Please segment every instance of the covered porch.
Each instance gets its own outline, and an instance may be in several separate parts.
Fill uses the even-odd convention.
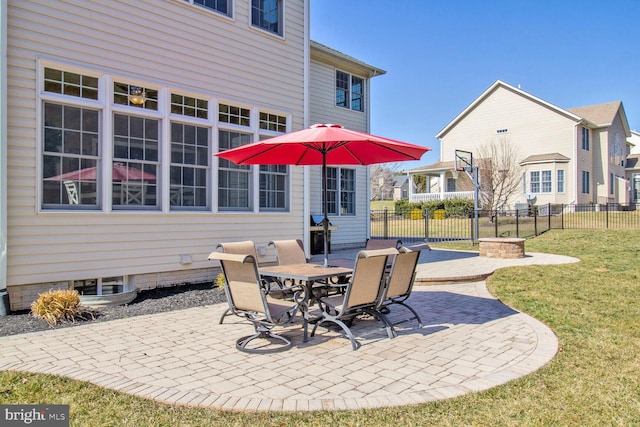
[[[424,185],[416,186],[417,190],[410,186],[408,197],[411,203],[436,201],[449,199],[462,198],[474,199],[474,195],[473,182],[464,174],[460,174],[457,180],[454,178],[452,172],[454,168],[454,161],[448,162],[438,162],[430,165],[418,167],[404,171],[411,181],[416,176],[420,176],[425,178]]]

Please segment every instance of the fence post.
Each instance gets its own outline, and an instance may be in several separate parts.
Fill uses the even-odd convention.
[[[498,211],[496,208],[494,218],[494,237],[498,237]]]
[[[564,230],[564,204],[561,204],[561,229]]]
[[[519,209],[516,209],[516,237],[519,237]]]
[[[610,228],[609,227],[609,204],[608,201],[605,205],[606,223],[606,229]]]
[[[429,243],[429,212],[427,208],[423,208],[424,227],[425,237],[425,242]]]
[[[384,239],[388,239],[388,210],[386,206],[385,205],[383,212],[383,231]]]
[[[538,236],[537,228],[537,224],[538,212],[537,206],[534,205],[533,207],[534,223],[534,236]]]
[[[551,229],[551,203],[548,203],[547,211],[548,215],[548,227],[547,231],[550,231]]]

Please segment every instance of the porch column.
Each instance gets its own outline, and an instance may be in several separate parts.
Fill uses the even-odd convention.
[[[412,173],[407,173],[408,179],[407,186],[408,184],[408,194],[409,202],[412,202],[413,194],[413,178],[411,174]]]
[[[440,199],[444,201],[445,196],[444,194],[446,191],[446,171],[441,171],[440,174],[439,188],[440,192]]]

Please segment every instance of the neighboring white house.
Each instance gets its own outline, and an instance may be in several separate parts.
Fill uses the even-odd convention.
[[[369,78],[385,72],[309,40],[309,4],[305,1],[259,1],[147,0],[84,2],[2,0],[1,9],[2,68],[0,90],[0,166],[0,234],[0,291],[7,288],[13,310],[28,308],[39,293],[54,287],[74,287],[88,294],[126,293],[141,289],[212,280],[215,271],[206,256],[222,241],[255,240],[261,263],[275,260],[267,244],[272,239],[302,238],[309,251],[309,215],[320,211],[320,167],[262,166],[240,167],[211,155],[218,151],[305,127],[317,122],[335,122],[356,130],[369,131]],[[333,168],[331,221],[338,226],[331,239],[334,246],[363,245],[368,235],[368,172],[366,168]]]
[[[455,196],[473,197],[472,187],[459,188],[461,183],[453,179],[452,173],[455,150],[463,150],[477,154],[481,146],[501,141],[513,146],[518,154],[518,165],[522,178],[521,189],[509,200],[508,207],[513,208],[516,203],[526,203],[530,199],[537,204],[556,203],[566,204],[587,203],[628,202],[629,194],[624,164],[627,153],[626,141],[631,135],[624,109],[620,101],[572,109],[564,109],[556,106],[501,81],[497,81],[448,124],[436,135],[441,145],[441,157],[438,163],[412,169],[407,173],[426,175],[431,193],[411,194],[411,201],[431,200]]]
[[[625,163],[626,177],[629,181],[630,193],[630,202],[635,203],[640,203],[640,133],[632,129],[631,136],[627,139],[629,154]]]

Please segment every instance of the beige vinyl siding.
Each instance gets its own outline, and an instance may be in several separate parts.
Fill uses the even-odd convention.
[[[151,87],[155,84],[216,99],[225,99],[290,114],[292,131],[303,127],[304,111],[304,57],[303,50],[304,2],[287,1],[285,8],[285,38],[275,37],[251,27],[248,21],[250,2],[234,2],[234,19],[223,18],[181,1],[171,0],[104,1],[98,2],[75,1],[65,2],[8,0],[8,249],[7,284],[11,286],[30,283],[85,279],[103,276],[125,275],[212,267],[206,257],[220,241],[252,239],[264,247],[271,239],[300,237],[303,233],[303,168],[291,168],[291,212],[277,213],[146,212],[137,211],[99,212],[39,212],[39,179],[37,166],[41,161],[37,140],[39,133],[37,86],[37,58],[142,82]],[[179,254],[190,254],[194,261],[188,265],[179,264]]]
[[[310,80],[312,84],[310,88],[310,123],[336,123],[350,129],[367,132],[368,128],[367,113],[369,106],[368,99],[365,99],[365,112],[359,112],[335,106],[335,75],[336,69],[334,65],[314,60],[313,55],[310,64]],[[339,228],[333,232],[331,238],[332,248],[364,245],[367,238],[367,224],[369,216],[368,206],[368,175],[366,167],[358,166],[344,166],[355,169],[356,181],[356,215],[329,216],[331,223]],[[310,209],[312,214],[322,214],[322,184],[320,167],[311,167],[311,191]],[[341,70],[354,73],[359,76],[355,69],[344,66]],[[370,79],[365,79],[367,88],[370,83]]]
[[[520,160],[532,155],[543,153],[559,153],[571,159],[575,156],[574,150],[576,138],[576,122],[571,118],[561,114],[545,105],[534,101],[503,87],[499,87],[472,109],[442,137],[441,161],[453,161],[455,149],[470,151],[477,155],[478,147],[504,138],[511,144],[516,145]],[[565,163],[566,194],[574,194],[575,171],[574,162]],[[499,129],[507,129],[506,133],[497,134]],[[519,193],[520,200],[513,201],[524,202],[524,196]],[[556,180],[554,176],[552,181],[555,188]]]

